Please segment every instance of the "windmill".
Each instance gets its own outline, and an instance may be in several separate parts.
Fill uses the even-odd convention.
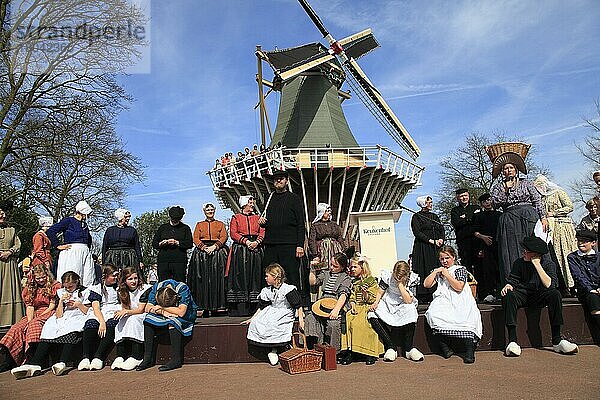
[[[298,1],[329,44],[329,48],[318,42],[281,50],[265,51],[258,45],[256,51],[258,71],[259,107],[263,144],[266,140],[265,123],[271,138],[270,152],[221,168],[216,168],[208,172],[213,184],[215,193],[222,206],[237,211],[237,197],[252,192],[261,207],[274,189],[269,178],[274,169],[286,169],[290,174],[290,190],[299,194],[304,200],[307,228],[315,212],[317,203],[326,202],[330,204],[338,222],[346,235],[350,227],[350,212],[396,209],[411,188],[419,184],[423,169],[414,162],[421,152],[408,132],[355,60],[380,47],[371,30],[367,29],[338,41],[329,33],[315,12],[305,0]],[[350,93],[341,89],[345,82],[385,130],[407,154],[408,159],[380,145],[361,147],[353,136],[341,106],[344,100],[350,98]],[[264,100],[271,91],[281,92],[277,123],[274,133],[271,129]],[[264,80],[262,68],[263,61],[273,70],[273,81]],[[263,95],[263,85],[270,89]]]

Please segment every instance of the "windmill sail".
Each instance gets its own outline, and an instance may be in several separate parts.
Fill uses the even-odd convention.
[[[364,73],[354,59],[351,58],[343,64],[344,69],[347,73],[347,81],[355,93],[367,108],[396,142],[406,151],[408,155],[415,159],[420,155],[420,150],[406,129],[393,112],[385,100]]]

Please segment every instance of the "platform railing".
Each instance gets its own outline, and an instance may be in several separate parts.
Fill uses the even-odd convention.
[[[386,173],[400,177],[415,185],[419,184],[424,168],[384,147],[378,145],[374,146],[343,148],[291,148],[281,147],[272,149],[254,156],[247,156],[238,161],[232,160],[224,165],[220,165],[207,172],[215,189],[250,181],[255,177],[270,175],[276,170],[309,168],[314,169],[355,168],[377,168]]]

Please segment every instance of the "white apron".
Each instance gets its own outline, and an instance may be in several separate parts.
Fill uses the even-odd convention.
[[[366,318],[372,318],[376,317],[380,319],[388,325],[397,327],[416,322],[418,317],[417,307],[418,303],[412,292],[409,288],[416,287],[419,282],[419,277],[416,273],[411,272],[407,289],[413,298],[412,303],[408,304],[404,302],[399,289],[397,281],[392,276],[392,272],[387,270],[381,270],[381,280],[389,286],[382,297],[376,310],[368,313]]]
[[[285,296],[297,287],[284,283],[283,282],[279,289],[274,289],[270,287],[263,288],[259,294],[258,298],[265,301],[271,301],[271,304],[263,309],[254,317],[249,325],[247,336],[248,339],[258,343],[271,344],[282,344],[291,341],[292,331],[294,320],[294,310],[288,302]]]
[[[437,288],[433,295],[433,299],[425,315],[429,324],[432,329],[445,330],[464,331],[473,332],[477,338],[482,338],[482,328],[481,315],[469,286],[466,282],[460,294],[453,289],[445,278],[437,276]],[[465,268],[458,265],[454,265],[447,270],[454,278],[456,269],[461,268]]]
[[[81,279],[82,286],[88,287],[93,286],[95,279],[95,273],[94,264],[91,253],[88,246],[82,243],[72,243],[70,248],[65,250],[60,251],[58,260],[57,273],[57,280],[60,281],[62,276],[65,272],[72,271],[78,274]]]
[[[123,317],[119,320],[115,330],[115,338],[114,342],[117,343],[125,339],[132,339],[140,342],[144,342],[144,331],[143,322],[147,314],[145,313]],[[140,303],[139,300],[142,294],[148,289],[153,286],[149,284],[145,284],[133,292],[130,292],[130,309],[137,309]]]
[[[40,338],[42,340],[52,340],[73,332],[82,332],[89,313],[93,310],[90,307],[87,314],[82,313],[78,308],[65,308],[62,318],[57,318],[55,313],[48,319],[43,326]],[[90,293],[89,289],[84,289],[80,298],[79,295],[79,291],[75,290],[70,297],[76,299],[74,298],[80,299],[82,303],[89,306],[90,304],[88,298]],[[59,298],[66,293],[66,289],[62,288],[57,291],[57,295]]]

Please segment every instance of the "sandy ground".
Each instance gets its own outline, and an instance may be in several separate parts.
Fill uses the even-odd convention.
[[[401,358],[390,364],[379,360],[373,367],[357,362],[347,366],[339,366],[336,371],[323,371],[292,376],[266,364],[241,364],[185,365],[182,369],[160,374],[156,367],[143,372],[112,371],[108,368],[92,372],[71,371],[65,376],[55,377],[50,370],[41,376],[17,381],[8,373],[0,374],[0,399],[78,399],[110,400],[115,398],[163,400],[170,399],[357,399],[377,398],[382,399],[401,399],[407,396],[413,399],[600,399],[600,346],[581,346],[579,354],[572,356],[557,355],[548,349],[524,349],[521,358],[506,358],[498,351],[476,352],[476,364],[466,366],[457,355],[446,361],[437,355],[427,355],[424,362],[416,363]]]

